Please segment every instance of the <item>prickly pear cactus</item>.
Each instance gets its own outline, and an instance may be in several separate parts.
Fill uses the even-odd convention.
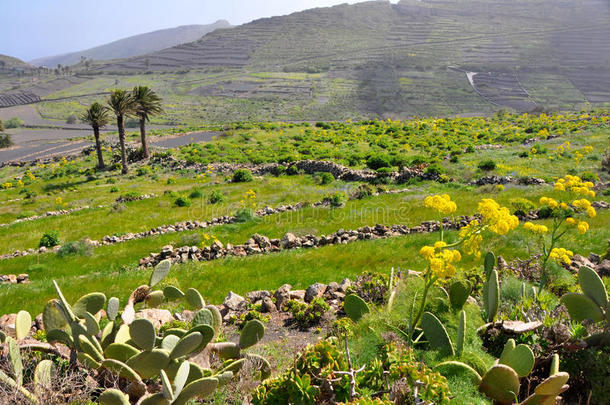
[[[449,336],[445,328],[437,317],[429,312],[424,312],[421,319],[421,326],[424,332],[426,338],[432,347],[451,356],[455,355],[453,345]]]
[[[353,320],[354,322],[358,322],[364,315],[370,312],[370,309],[368,305],[363,299],[358,296],[354,294],[348,294],[344,299],[344,310],[349,318]]]

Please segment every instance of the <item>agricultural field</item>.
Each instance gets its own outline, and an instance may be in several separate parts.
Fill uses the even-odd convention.
[[[0,390],[0,402],[31,403],[134,403],[148,395],[141,403],[294,404],[342,403],[375,404],[445,403],[470,404],[553,403],[560,394],[565,403],[606,403],[610,393],[610,307],[607,296],[610,285],[610,113],[602,108],[552,114],[514,114],[502,112],[489,116],[390,120],[295,122],[257,122],[244,115],[242,120],[216,125],[173,121],[191,107],[181,99],[166,98],[167,114],[152,121],[157,124],[184,125],[152,129],[152,135],[182,134],[153,144],[150,160],[130,159],[128,175],[123,173],[113,131],[102,134],[107,170],[97,170],[95,151],[0,167],[0,315],[0,339],[11,347],[10,362],[0,370],[0,381],[15,390]],[[286,81],[305,83],[321,92],[325,85],[319,73],[266,73],[232,75],[194,73],[179,86],[181,92],[213,97],[227,91],[238,102],[242,93],[281,96]],[[83,95],[112,90],[116,79],[104,76],[77,85]],[[36,106],[47,119],[62,119],[64,103],[41,103]],[[424,75],[413,71],[397,80],[407,88]],[[153,73],[145,84],[153,86],[166,76]],[[137,148],[138,134],[129,132],[130,150]],[[510,91],[486,97],[521,98]],[[51,367],[60,372],[62,381],[50,378]],[[122,77],[120,84],[132,88],[132,77]],[[382,35],[397,36],[403,32],[395,27]],[[513,77],[502,76],[503,83],[514,84]],[[476,85],[493,81],[491,73]]]

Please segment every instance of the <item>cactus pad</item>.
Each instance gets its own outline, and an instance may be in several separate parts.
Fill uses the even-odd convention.
[[[525,344],[519,344],[511,350],[507,352],[503,352],[499,362],[500,364],[504,364],[512,368],[516,372],[519,377],[524,377],[530,374],[534,366],[535,360],[534,352]]]
[[[170,354],[170,360],[176,359],[189,354],[196,350],[202,342],[203,338],[202,334],[198,332],[193,332],[195,333],[188,334],[181,338],[173,349]]]
[[[211,342],[214,338],[215,332],[213,328],[209,325],[197,325],[197,326],[188,331],[186,335],[196,332],[200,333],[202,336],[202,340],[199,346],[194,351],[200,351]]]
[[[218,353],[218,354],[221,359],[231,359],[239,357],[240,353],[240,348],[237,344],[230,342],[224,342],[220,343],[215,343],[214,348]]]
[[[350,319],[351,319],[355,322],[357,322],[366,314],[370,312],[369,306],[367,304],[363,299],[358,296],[354,294],[348,294],[344,299],[344,310]]]
[[[241,332],[239,341],[239,345],[241,349],[245,349],[250,347],[258,343],[263,337],[265,332],[265,328],[262,322],[258,320],[250,320],[244,327]]]
[[[498,310],[500,293],[499,287],[498,274],[496,270],[491,270],[487,281],[484,285],[483,292],[483,298],[486,315],[488,322],[492,322],[496,315]]]
[[[85,324],[85,328],[86,330],[89,335],[94,336],[98,334],[100,330],[99,324],[97,320],[91,313],[87,312],[86,311],[84,318]]]
[[[454,309],[461,309],[465,304],[472,289],[472,284],[466,280],[456,281],[457,282],[452,283],[449,289],[449,297],[451,305]]]
[[[187,381],[190,373],[190,363],[187,361],[183,361],[180,365],[173,379],[173,391],[175,396],[179,396]]]
[[[479,386],[480,391],[486,394],[487,396],[501,404],[513,404],[516,396],[518,395],[520,387],[519,379],[517,374],[511,367],[501,364],[497,364],[489,369],[485,375],[483,376]]]
[[[604,318],[601,310],[595,302],[585,295],[574,293],[569,293],[562,296],[560,300],[561,303],[566,306],[570,316],[575,322],[580,322],[586,319],[589,319],[595,322],[599,322]]]
[[[100,362],[104,360],[103,356],[94,345],[87,337],[83,335],[79,335],[78,337],[80,349],[85,353],[92,357],[95,361]]]
[[[466,328],[466,313],[463,309],[461,312],[460,310],[459,321],[458,330],[457,343],[456,352],[457,356],[461,356],[464,347]]]
[[[146,379],[153,378],[159,375],[160,371],[169,365],[169,352],[165,350],[155,349],[156,350],[140,352],[126,361],[126,364],[136,371],[141,377]]]
[[[30,313],[22,310],[17,313],[15,324],[15,334],[18,341],[27,337],[30,331],[32,323],[32,319]]]
[[[9,359],[13,372],[15,376],[15,380],[18,386],[22,386],[23,382],[23,363],[18,344],[14,339],[8,337]]]
[[[126,364],[122,362],[112,359],[105,359],[101,364],[101,366],[111,371],[117,372],[120,376],[129,380],[139,382],[141,380],[138,374],[130,367]]]
[[[134,320],[129,326],[129,334],[131,337],[131,339],[137,347],[143,350],[149,351],[153,349],[155,344],[156,338],[156,332],[154,326],[150,320],[142,318]]]
[[[487,279],[489,279],[490,274],[494,267],[496,262],[496,258],[494,253],[492,252],[488,252],[485,257],[484,262],[484,269]]]
[[[190,306],[196,309],[201,309],[205,307],[205,302],[199,291],[193,288],[190,288],[186,291],[185,296],[186,300]]]
[[[161,349],[169,350],[171,352],[174,348],[180,339],[180,337],[175,335],[169,334],[164,337],[161,343]]]
[[[141,405],[170,405],[171,403],[164,397],[162,393],[158,393],[154,394],[151,394],[143,398],[142,399],[138,404]]]
[[[194,326],[201,325],[208,325],[212,326],[213,324],[213,317],[212,313],[209,309],[205,308],[203,308],[196,313],[193,319],[193,324]]]
[[[421,318],[421,326],[428,341],[430,346],[449,355],[453,355],[455,354],[453,346],[445,328],[436,316],[429,312],[424,312]]]
[[[153,287],[166,277],[170,270],[171,264],[170,260],[166,259],[157,264],[152,272],[149,284],[150,287]]]
[[[130,345],[122,343],[112,343],[105,349],[104,354],[106,358],[117,360],[125,363],[126,361],[139,353],[139,350]]]
[[[163,292],[165,296],[168,300],[174,300],[179,299],[184,297],[185,295],[181,290],[174,286],[170,285],[166,286],[163,290]]]
[[[247,358],[252,364],[256,370],[260,371],[261,380],[265,380],[271,376],[271,366],[267,359],[259,355],[253,354],[247,354]]]
[[[116,389],[108,389],[102,393],[99,397],[99,401],[100,405],[130,405],[129,397],[127,395]]]
[[[212,394],[218,385],[218,379],[211,377],[207,377],[192,382],[186,386],[184,388],[179,396],[175,400],[172,405],[182,405],[186,404],[189,400],[195,397],[203,398]]]
[[[579,283],[585,295],[596,303],[600,307],[605,308],[608,304],[608,297],[605,286],[602,280],[595,270],[584,266],[582,266],[579,271],[578,275]]]
[[[146,299],[147,306],[150,308],[155,308],[162,304],[165,297],[163,291],[159,290],[155,290],[157,291],[153,291],[149,294],[148,295]]]
[[[565,372],[558,372],[545,380],[536,387],[534,391],[536,394],[543,395],[559,395],[562,391],[563,386],[567,382],[569,378],[569,374]]]
[[[116,318],[118,314],[120,302],[119,299],[115,297],[111,297],[108,301],[107,306],[107,311],[106,309],[107,316],[110,321],[114,321]]]
[[[63,330],[57,329],[53,329],[48,331],[46,336],[47,342],[51,344],[56,343],[61,343],[69,347],[73,347],[74,343],[71,337],[68,333]]]
[[[51,380],[53,372],[54,365],[51,360],[42,360],[35,368],[34,378],[34,382],[36,387],[42,387],[48,389],[51,387]]]
[[[215,332],[215,336],[216,336],[220,333],[222,325],[222,316],[219,310],[216,306],[212,305],[207,305],[205,308],[209,310],[211,312],[212,316],[212,327],[214,328]]]
[[[72,307],[74,314],[80,318],[83,318],[87,312],[92,314],[96,314],[102,309],[103,309],[106,302],[106,297],[103,293],[95,292],[93,293],[87,294],[80,298]]]
[[[67,322],[65,318],[56,305],[60,302],[55,299],[53,299],[46,302],[42,315],[44,329],[47,331],[54,329],[62,329],[67,326]]]

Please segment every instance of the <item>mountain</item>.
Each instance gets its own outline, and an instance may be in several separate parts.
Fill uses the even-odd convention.
[[[28,70],[34,67],[33,66],[17,58],[5,55],[0,54],[0,71],[7,71],[13,69],[24,70]]]
[[[132,57],[160,50],[196,40],[208,33],[220,28],[230,28],[231,24],[225,20],[220,20],[212,24],[206,25],[187,25],[174,28],[160,30],[130,37],[119,40],[83,51],[41,58],[31,61],[32,65],[54,68],[59,64],[66,66],[73,65],[79,63],[82,57],[93,60],[107,60]]]

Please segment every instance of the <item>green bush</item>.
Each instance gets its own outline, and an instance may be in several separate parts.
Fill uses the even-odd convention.
[[[481,170],[484,171],[490,171],[495,170],[497,166],[494,160],[488,159],[490,160],[485,160],[480,162],[477,167]]]
[[[241,208],[236,212],[235,217],[236,222],[241,223],[243,223],[251,221],[255,218],[254,214],[251,209],[245,208]]]
[[[203,197],[203,195],[202,191],[198,189],[194,189],[189,195],[189,198],[193,199],[197,199]]]
[[[223,202],[225,198],[224,194],[219,190],[213,190],[208,199],[209,203],[211,204],[215,204]]]
[[[600,180],[598,175],[594,173],[589,171],[590,172],[583,172],[580,176],[583,181],[588,181],[594,183]]]
[[[375,170],[379,169],[383,167],[391,167],[390,157],[386,155],[378,154],[374,155],[372,155],[367,159],[366,163],[367,167],[373,170]]]
[[[323,185],[331,184],[335,179],[333,175],[331,173],[327,172],[319,172],[314,175],[314,178],[318,184]]]
[[[534,203],[527,199],[523,198],[514,198],[509,200],[509,202],[513,209],[513,214],[518,214],[524,215],[528,213],[536,208]]]
[[[174,205],[180,207],[187,207],[191,206],[191,201],[188,197],[184,196],[180,196],[174,201]]]
[[[57,252],[57,256],[61,258],[68,256],[73,256],[77,255],[82,256],[93,256],[93,246],[85,241],[72,241],[68,242],[61,246]]]
[[[324,315],[331,307],[325,302],[323,298],[319,297],[314,299],[308,304],[295,300],[291,300],[286,303],[286,308],[293,316],[296,323],[300,328],[305,329],[315,325],[318,325]]]
[[[346,200],[346,197],[344,193],[338,192],[325,197],[324,197],[323,201],[329,203],[331,207],[340,207],[344,205]]]
[[[138,168],[137,168],[136,172],[137,176],[143,176],[152,174],[152,168],[149,166],[142,166]]]
[[[251,174],[250,170],[244,169],[239,169],[235,170],[232,177],[232,181],[237,183],[238,182],[251,182],[253,179],[252,172]]]
[[[357,199],[361,199],[372,196],[374,192],[374,191],[373,187],[368,184],[360,184],[354,192],[352,192],[351,197]]]
[[[291,175],[297,175],[299,174],[299,170],[298,169],[295,165],[290,165],[286,170],[286,174]]]
[[[426,168],[424,173],[427,175],[438,176],[445,173],[445,169],[441,166],[437,164],[431,164]]]
[[[111,187],[109,191],[111,192],[109,193],[115,193],[119,191],[118,187],[114,186],[112,187]]]
[[[13,117],[6,121],[5,121],[4,125],[6,129],[9,129],[18,128],[24,125],[24,121],[20,119],[17,117]]]
[[[44,233],[39,242],[39,247],[42,247],[51,248],[60,244],[60,236],[58,231],[56,230],[51,230],[53,231],[48,231]]]
[[[8,134],[0,133],[0,149],[2,149],[10,147],[13,145],[12,139],[10,134]]]

